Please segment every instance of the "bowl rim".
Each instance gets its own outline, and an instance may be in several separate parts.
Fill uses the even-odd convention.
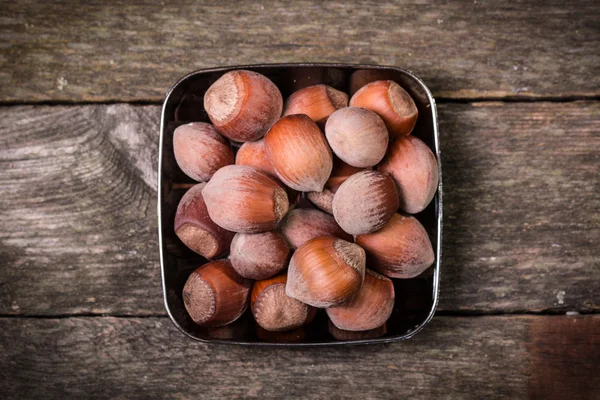
[[[275,63],[236,65],[199,69],[189,73],[177,80],[166,93],[161,109],[158,163],[157,210],[158,224],[159,254],[164,306],[171,321],[178,330],[193,340],[205,343],[253,346],[286,347],[300,347],[358,345],[395,342],[409,339],[421,331],[433,318],[439,302],[439,286],[442,252],[443,208],[442,163],[439,139],[438,118],[436,102],[430,90],[422,80],[409,70],[393,66],[369,64],[334,63],[318,63],[305,62],[301,63]],[[395,71],[406,75],[418,83],[425,93],[430,104],[432,116],[434,152],[437,161],[439,181],[435,198],[437,231],[436,258],[433,274],[433,301],[432,306],[426,318],[418,325],[404,334],[398,336],[367,339],[320,342],[278,343],[274,342],[254,342],[235,340],[211,339],[204,339],[193,335],[181,326],[176,320],[171,311],[168,303],[163,250],[162,225],[162,170],[164,136],[166,127],[165,120],[166,109],[171,96],[176,88],[190,78],[201,74],[217,72],[227,72],[231,70],[273,68],[282,68],[305,67],[322,68],[366,69]]]

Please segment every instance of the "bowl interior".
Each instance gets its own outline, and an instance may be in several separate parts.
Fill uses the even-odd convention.
[[[182,293],[183,286],[191,271],[208,261],[186,248],[174,234],[173,223],[177,204],[189,186],[195,182],[189,178],[179,169],[173,155],[172,140],[174,129],[180,125],[195,121],[210,122],[203,106],[203,95],[210,85],[227,71],[241,68],[256,71],[268,77],[280,88],[284,99],[297,89],[316,84],[323,83],[348,93],[350,89],[350,76],[356,69],[369,69],[377,72],[382,78],[394,80],[411,94],[419,110],[419,118],[412,134],[423,140],[436,155],[441,172],[435,103],[425,85],[408,71],[392,67],[356,66],[325,64],[295,64],[291,65],[262,65],[222,68],[198,71],[183,78],[168,93],[164,103],[161,124],[158,213],[162,276],[166,309],[176,326],[191,338],[204,341],[247,344],[311,345],[384,342],[405,339],[413,335],[425,325],[433,315],[437,301],[440,261],[441,217],[441,173],[439,190],[431,204],[422,212],[414,216],[423,224],[429,235],[436,253],[436,263],[417,278],[404,280],[394,279],[396,298],[394,310],[386,326],[386,334],[376,338],[358,335],[348,340],[337,340],[329,333],[327,317],[323,310],[319,310],[316,318],[310,325],[293,332],[274,334],[263,331],[255,324],[248,310],[237,322],[222,328],[202,328],[193,323],[183,306]]]

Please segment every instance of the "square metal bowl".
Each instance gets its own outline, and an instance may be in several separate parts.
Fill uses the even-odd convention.
[[[396,67],[364,65],[332,64],[308,64],[248,65],[199,70],[182,78],[169,90],[164,101],[161,118],[158,176],[158,217],[160,256],[165,307],[175,326],[190,338],[204,342],[249,345],[312,346],[352,344],[381,343],[407,339],[419,332],[433,317],[438,299],[441,257],[442,221],[442,179],[436,105],[431,93],[422,81],[410,72]],[[203,106],[203,96],[208,87],[223,74],[234,69],[244,69],[256,71],[268,77],[280,88],[284,99],[297,89],[322,82],[349,94],[350,88],[350,75],[357,70],[370,70],[384,79],[391,79],[397,82],[412,96],[419,110],[419,117],[413,133],[427,144],[436,156],[440,175],[438,190],[431,204],[422,212],[414,216],[424,225],[436,253],[435,264],[418,277],[404,280],[394,279],[396,300],[393,312],[387,323],[385,335],[377,338],[357,338],[353,340],[336,340],[328,331],[326,314],[321,309],[312,323],[296,331],[284,334],[268,334],[257,327],[248,310],[240,319],[226,327],[209,329],[197,326],[188,315],[183,305],[182,294],[183,285],[191,272],[208,261],[186,248],[175,235],[173,227],[175,211],[181,196],[194,182],[181,171],[175,161],[172,148],[173,131],[177,126],[194,121],[210,122]]]

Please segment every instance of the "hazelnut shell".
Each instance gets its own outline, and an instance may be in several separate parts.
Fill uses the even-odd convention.
[[[378,328],[384,324],[390,316],[393,310],[395,297],[394,290],[394,285],[390,279],[367,268],[363,284],[356,294],[349,300],[337,306],[328,308],[326,312],[333,324],[340,329],[348,331],[364,331]]]
[[[222,167],[234,163],[234,154],[229,143],[211,124],[199,122],[187,123],[176,128],[173,134],[173,150],[177,164],[184,173],[191,178],[199,182],[207,182],[217,170]]]
[[[192,319],[198,325],[215,327],[229,324],[239,318],[247,308],[252,282],[238,275],[227,260],[218,260],[207,263],[191,273],[186,282],[183,289],[183,299],[185,308]]]
[[[345,341],[362,340],[373,339],[381,337],[387,334],[387,323],[381,326],[371,330],[365,331],[348,331],[337,328],[329,319],[328,324],[328,329],[330,333],[336,340]]]
[[[189,248],[195,252],[207,258],[213,258],[221,255],[227,251],[235,234],[222,228],[213,222],[210,218],[202,195],[202,191],[206,184],[201,183],[194,186],[187,191],[179,202],[176,213],[174,223],[174,229],[176,234],[183,243]]]
[[[426,231],[419,221],[414,217],[396,214],[379,230],[369,234],[356,236],[355,242],[363,248],[368,254],[370,265],[374,270],[391,278],[399,278],[406,279],[416,277],[432,265],[435,259],[433,248]]]
[[[281,219],[288,212],[289,204],[287,194],[284,188],[280,186],[278,182],[267,174],[253,167],[237,165],[231,165],[220,169],[207,184],[202,192],[210,218],[218,225],[225,229],[236,232],[255,233],[273,230]]]
[[[204,106],[209,117],[219,132],[231,139],[240,142],[256,140],[264,136],[268,129],[278,120],[281,115],[283,104],[283,100],[280,92],[273,82],[263,75],[252,71],[242,70],[234,70],[226,73],[210,86],[204,97]]]
[[[293,189],[300,191],[321,191],[331,173],[333,164],[331,152],[323,134],[315,122],[305,115],[289,115],[282,118],[274,124],[265,136],[265,145],[269,159],[281,181]]]
[[[278,232],[271,231],[262,233],[237,233],[231,242],[230,261],[234,269],[243,277],[257,280],[266,279],[275,275],[286,268],[291,250],[288,244],[282,235]]]
[[[312,209],[299,208],[290,211],[280,225],[280,230],[283,235],[292,248],[296,249],[308,241],[323,236],[333,236],[348,241],[352,241],[352,236],[342,230],[335,220],[334,217],[320,210]]]
[[[360,172],[349,177],[339,188],[335,194],[332,205],[333,214],[336,221],[345,232],[355,235],[370,233],[379,229],[394,215],[398,208],[399,203],[397,191],[394,182],[389,176],[380,172],[368,170]]]
[[[418,114],[418,110],[413,100],[407,92],[399,85],[393,81],[389,80],[383,80],[370,83],[364,86],[353,95],[350,101],[350,106],[362,107],[375,112],[382,118],[388,129],[390,140],[395,139],[410,134],[416,124]]]
[[[329,236],[325,236],[310,240],[298,248],[292,257],[288,271],[288,279],[286,287],[286,294],[314,307],[325,308],[340,304],[347,300],[356,293],[362,284],[365,273],[365,253],[363,249],[353,243]]]
[[[399,205],[401,210],[411,214],[419,213],[427,207],[435,195],[439,181],[438,165],[434,154],[424,142],[412,135],[398,140],[391,144],[383,161],[377,166],[377,170],[391,176],[395,181],[399,195]]]
[[[308,116],[314,121],[321,124],[325,123],[330,115],[337,110],[348,105],[348,95],[327,85],[319,84],[301,89],[293,93],[286,101],[284,106],[283,115],[304,114]]]
[[[324,189],[320,192],[307,192],[306,196],[311,203],[320,209],[331,214],[333,213],[332,208],[333,197],[339,187],[347,178],[356,173],[364,170],[364,168],[359,168],[351,166],[334,156],[333,159],[333,166],[331,174],[325,185]]]
[[[236,155],[235,162],[238,165],[243,165],[255,167],[273,176],[277,175],[271,163],[268,158],[264,144],[264,139],[251,142],[245,142],[238,150]]]
[[[359,107],[347,107],[335,111],[329,118],[325,126],[325,133],[328,142],[336,156],[349,165],[360,168],[372,167],[381,161],[387,150],[389,138],[387,129],[382,119],[375,112]]]
[[[286,295],[285,288],[287,281],[287,274],[283,273],[272,278],[255,282],[251,295],[251,310],[256,322],[264,329],[270,331],[287,331],[296,329],[311,322],[316,314],[316,308],[312,307]]]

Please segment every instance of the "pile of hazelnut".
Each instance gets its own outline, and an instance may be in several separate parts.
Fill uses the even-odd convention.
[[[198,183],[187,191],[178,205],[174,226],[176,234],[187,247],[211,261],[192,271],[183,289],[184,305],[192,320],[200,326],[217,327],[227,325],[239,318],[249,306],[255,321],[264,331],[279,332],[294,330],[311,322],[318,308],[325,308],[333,335],[340,338],[347,331],[381,331],[393,311],[395,295],[391,278],[407,279],[417,276],[434,263],[434,252],[426,230],[412,214],[421,212],[432,201],[438,185],[438,169],[435,156],[425,143],[410,134],[417,121],[418,111],[412,97],[393,80],[379,80],[367,83],[354,93],[349,102],[347,94],[323,84],[306,87],[295,92],[284,103],[280,91],[272,81],[257,72],[235,70],[225,74],[212,84],[204,95],[204,107],[212,123],[195,122],[177,127],[172,138],[175,160],[183,172]]]

